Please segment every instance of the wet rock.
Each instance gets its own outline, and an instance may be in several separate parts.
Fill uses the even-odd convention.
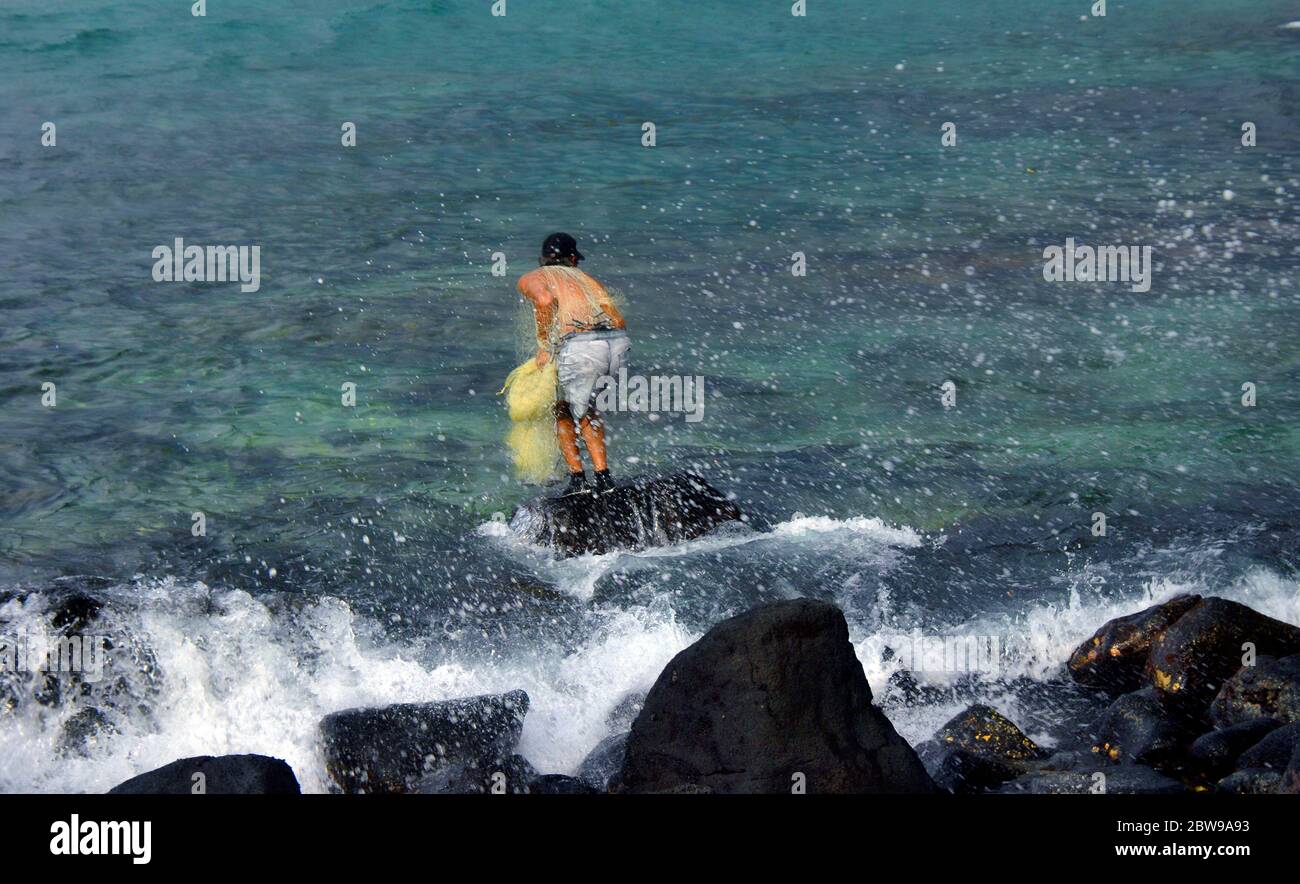
[[[1108,621],[1091,637],[1076,648],[1066,664],[1073,679],[1081,684],[1106,690],[1114,694],[1127,693],[1143,686],[1145,665],[1153,643],[1167,628],[1199,602],[1201,597],[1196,595],[1181,595],[1136,613]]]
[[[912,672],[904,669],[893,672],[889,677],[882,695],[880,705],[885,706],[901,705],[909,707],[941,704],[958,698],[958,691],[952,687],[939,687],[920,683]],[[885,661],[892,657],[892,652],[886,647]]]
[[[626,746],[629,732],[609,736],[601,741],[586,757],[581,763],[577,772],[577,777],[599,792],[613,791],[619,784],[619,776],[625,760]]]
[[[76,712],[61,725],[57,751],[64,756],[88,756],[94,748],[110,737],[119,733],[118,728],[103,711],[95,707],[86,707]]]
[[[660,477],[641,477],[619,485],[612,490],[601,494],[579,494],[557,497],[539,497],[519,506],[512,515],[510,525],[514,533],[530,542],[548,547],[565,557],[587,553],[601,554],[617,549],[638,549],[675,543],[696,538],[727,522],[739,521],[742,517],[739,509],[722,494],[698,476],[686,472]]]
[[[105,652],[113,646],[103,636],[91,634],[105,604],[92,593],[108,582],[98,578],[74,577],[59,579],[40,593],[20,592],[15,597],[25,600],[29,595],[37,595],[43,600],[45,616],[49,619],[48,645],[41,666],[46,667],[34,677],[31,687],[31,696],[39,705],[56,706],[90,692],[89,680],[102,677],[102,672],[91,674],[81,671],[80,667],[94,665],[102,667],[107,661]]]
[[[1260,768],[1238,770],[1218,781],[1217,788],[1218,792],[1241,794],[1270,794],[1276,791],[1282,780],[1282,775],[1279,771]]]
[[[1185,698],[1189,703],[1209,705],[1226,681],[1242,667],[1243,645],[1253,643],[1256,654],[1282,656],[1300,652],[1300,628],[1266,616],[1246,606],[1225,599],[1209,597],[1200,601],[1164,631],[1153,643],[1147,666],[1147,674],[1161,695]]]
[[[631,792],[657,792],[685,786],[706,787],[717,793],[788,793],[801,782],[809,793],[929,793],[936,788],[916,755],[872,701],[871,691],[848,638],[847,624],[840,609],[822,602],[802,599],[764,605],[720,623],[670,662],[651,689],[629,735],[621,788]]]
[[[565,795],[570,794],[595,794],[596,790],[580,779],[556,774],[539,776],[528,785],[529,794]]]
[[[421,776],[409,790],[419,794],[528,794],[531,783],[538,778],[538,774],[528,761],[520,755],[512,755],[505,758],[494,760],[481,759],[477,761],[455,760],[438,765]]]
[[[1025,765],[1012,763],[996,757],[980,755],[958,747],[945,747],[935,742],[929,742],[917,747],[919,756],[935,783],[941,790],[955,794],[974,794],[997,788],[1003,783],[1024,775],[1029,771]]]
[[[1023,733],[1013,722],[991,707],[981,704],[975,704],[951,719],[936,732],[934,739],[941,744],[960,748],[972,753],[988,757],[995,757],[1013,762],[1023,763],[1046,758],[1048,754]]]
[[[1192,767],[1197,773],[1215,778],[1221,778],[1237,767],[1237,760],[1241,753],[1257,743],[1267,734],[1281,726],[1281,722],[1275,719],[1258,718],[1246,721],[1204,734],[1193,742],[1188,752],[1188,757]]]
[[[110,720],[132,719],[147,727],[151,725],[152,710],[163,685],[163,673],[150,647],[138,636],[126,631],[104,599],[103,589],[112,582],[97,577],[62,578],[41,590],[20,589],[7,592],[9,600],[19,602],[44,621],[33,623],[28,620],[22,630],[26,638],[20,648],[26,659],[21,671],[0,671],[0,713],[14,711],[30,702],[40,706],[68,709],[80,716],[64,725],[75,731],[61,736],[55,750],[80,755],[78,728],[89,723],[95,714],[83,710],[95,708]],[[0,634],[10,624],[0,617]]]
[[[1025,774],[1030,763],[1046,758],[1047,754],[1031,740],[1011,721],[991,707],[976,703],[955,716],[938,730],[931,741],[918,748],[919,754],[935,782],[942,789],[956,793],[966,793],[983,791]]]
[[[138,775],[109,790],[109,794],[242,794],[300,794],[300,788],[291,768],[283,760],[261,755],[247,754],[243,755],[203,756],[180,759],[161,768]]]
[[[1105,763],[1099,761],[1098,755],[1090,750],[1064,750],[1053,753],[1038,765],[1038,769],[1042,771],[1091,771],[1100,769],[1100,765]]]
[[[715,792],[711,787],[691,783],[687,783],[664,789],[656,790],[650,794],[696,795],[704,795],[715,794]]]
[[[628,694],[606,715],[605,723],[610,731],[616,733],[628,730],[643,707],[646,696],[645,692],[637,691]]]
[[[62,634],[82,634],[94,623],[103,607],[103,601],[81,590],[74,590],[57,596],[51,606],[51,625]]]
[[[1263,655],[1257,657],[1254,666],[1243,666],[1223,684],[1211,706],[1211,715],[1216,724],[1223,726],[1257,718],[1273,718],[1288,722],[1300,721],[1300,653],[1280,658]]]
[[[1255,744],[1241,753],[1236,762],[1237,767],[1242,769],[1257,768],[1266,768],[1278,771],[1285,770],[1293,754],[1300,746],[1300,722],[1284,726],[1272,731]]]
[[[884,700],[897,704],[911,706],[921,700],[922,694],[922,688],[913,674],[905,670],[899,670],[891,674],[886,683]]]
[[[1136,765],[1119,765],[1090,770],[1066,771],[1043,771],[1031,773],[1003,785],[998,791],[1002,793],[1041,794],[1155,794],[1164,795],[1184,793],[1188,791],[1183,784],[1148,767]]]
[[[1112,703],[1092,727],[1092,748],[1100,757],[1121,763],[1135,763],[1165,771],[1177,768],[1183,760],[1186,750],[1203,729],[1203,723],[1182,709],[1170,706],[1153,686],[1121,696]]]
[[[1297,747],[1283,772],[1277,785],[1276,792],[1283,794],[1300,794],[1300,747]]]
[[[449,789],[483,782],[483,774],[498,771],[516,747],[529,701],[523,690],[502,694],[426,703],[398,704],[384,707],[351,709],[327,715],[320,724],[327,770],[334,782],[345,792],[413,792],[425,777],[446,767],[446,775],[437,781]]]

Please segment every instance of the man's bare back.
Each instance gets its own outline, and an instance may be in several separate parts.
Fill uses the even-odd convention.
[[[518,282],[518,291],[533,305],[536,323],[539,348],[537,358],[539,366],[546,364],[556,343],[565,336],[600,326],[617,329],[626,329],[626,323],[601,282],[573,266],[543,266],[523,275]]]

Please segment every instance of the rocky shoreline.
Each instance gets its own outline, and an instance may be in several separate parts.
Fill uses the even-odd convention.
[[[838,607],[805,598],[764,605],[723,621],[670,661],[646,696],[630,696],[611,715],[611,726],[628,725],[593,748],[574,776],[538,773],[516,749],[530,699],[521,691],[444,701],[347,710],[326,716],[320,727],[326,768],[337,793],[692,794],[1194,793],[1300,794],[1300,629],[1225,599],[1184,595],[1104,624],[1065,661],[1065,670],[1080,688],[1110,700],[1102,715],[1081,723],[1053,749],[1040,746],[1007,717],[985,703],[971,705],[914,748],[901,738],[874,699]],[[190,793],[200,772],[206,793],[297,793],[298,784],[285,762],[262,755],[187,758],[131,779],[112,790],[116,793]],[[910,677],[900,671],[889,687],[904,690]]]

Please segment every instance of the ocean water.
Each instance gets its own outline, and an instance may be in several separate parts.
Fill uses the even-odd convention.
[[[0,10],[0,612],[6,634],[46,629],[52,604],[73,585],[98,594],[118,669],[88,696],[38,702],[36,680],[9,679],[0,711],[0,790],[95,791],[184,755],[255,751],[287,758],[308,790],[327,788],[315,728],[322,714],[350,706],[525,688],[533,699],[520,750],[543,772],[568,772],[615,726],[608,713],[714,622],[765,600],[810,595],[839,603],[876,695],[905,737],[918,741],[973,696],[993,702],[1048,744],[1091,702],[1062,683],[1061,660],[1103,620],[1184,590],[1226,595],[1297,624],[1300,550],[1300,32],[1296,4],[1277,0],[1110,2],[1105,19],[1088,16],[1090,2],[811,1],[803,19],[785,2],[511,3],[501,18],[484,2],[219,2],[197,19],[184,4],[10,0]],[[610,439],[616,474],[694,468],[737,499],[750,524],[670,549],[557,561],[510,538],[497,517],[536,492],[511,479],[498,386],[517,361],[515,280],[553,229],[576,234],[591,272],[624,295],[638,372],[704,376],[705,417],[616,414]],[[898,635],[997,636],[1008,655],[997,674],[925,673],[949,698],[910,706],[886,689]],[[261,246],[262,285],[153,282],[153,248],[174,241]],[[1043,281],[1043,248],[1077,242],[1153,247],[1152,287]],[[89,704],[112,726],[89,745],[68,746],[64,725]],[[206,513],[207,536],[191,537],[192,512]],[[343,122],[356,123],[356,147],[339,144]],[[807,254],[807,276],[790,274],[794,251]],[[956,384],[957,406],[940,405],[943,382]],[[957,145],[940,146],[943,123],[956,123]],[[41,146],[43,122],[56,123],[56,146]],[[641,146],[644,122],[656,123],[657,146]],[[346,382],[357,384],[356,408],[339,403]],[[492,276],[493,253],[506,255],[507,277]],[[1255,123],[1257,144],[1242,146],[1242,123]],[[56,384],[57,406],[42,406],[44,383]]]

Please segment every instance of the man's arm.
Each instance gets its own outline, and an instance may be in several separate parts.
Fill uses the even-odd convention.
[[[555,299],[543,288],[535,291],[532,286],[524,284],[527,277],[521,277],[517,290],[533,305],[538,345],[538,350],[535,358],[539,367],[543,366],[550,360],[550,331],[555,314]]]

